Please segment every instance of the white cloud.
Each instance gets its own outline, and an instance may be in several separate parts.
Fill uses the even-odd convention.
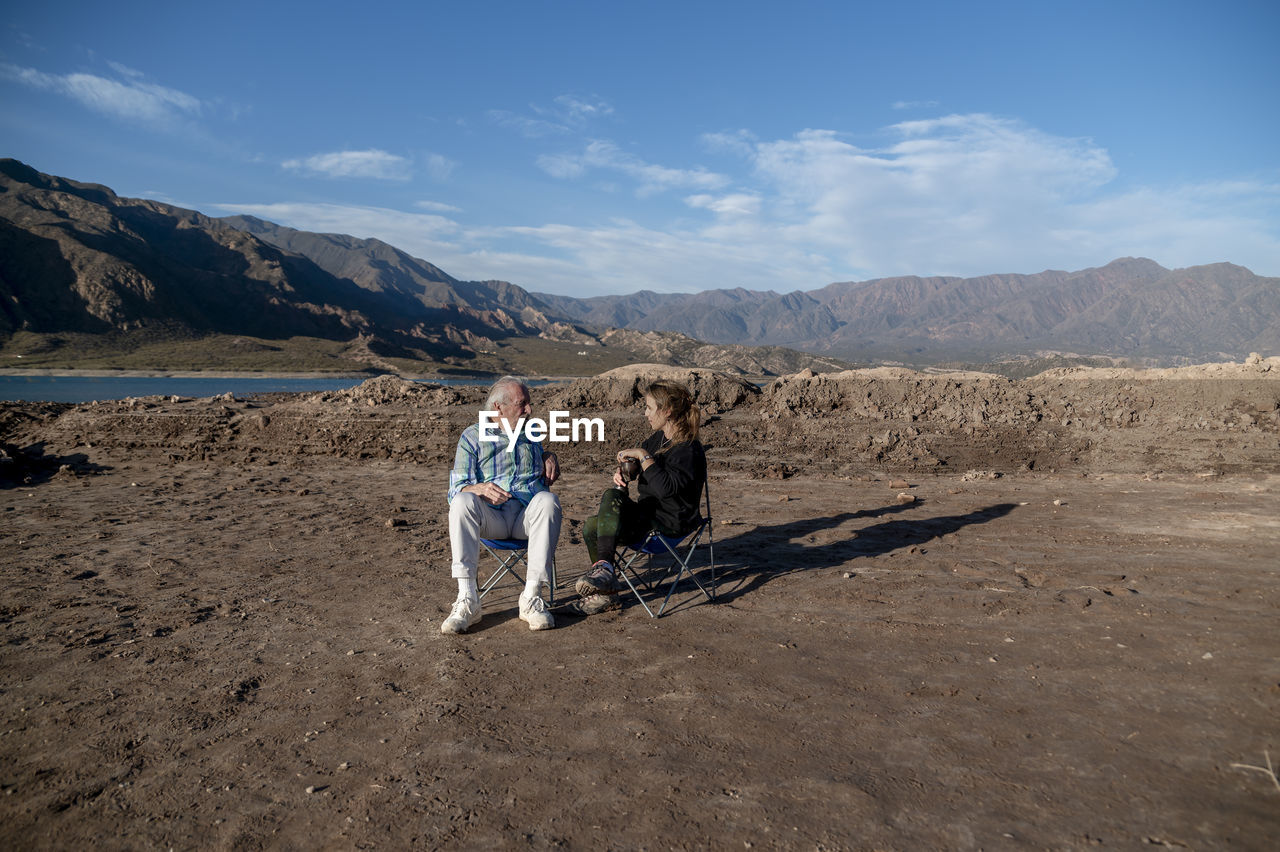
[[[449,158],[439,154],[429,153],[424,156],[424,166],[429,176],[438,181],[444,181],[450,178],[457,167],[457,163]]]
[[[637,193],[643,196],[670,189],[720,189],[730,182],[726,176],[714,173],[700,167],[692,169],[676,169],[648,163],[618,148],[614,143],[604,140],[593,140],[587,144],[581,154],[544,155],[536,160],[539,167],[554,177],[563,178],[579,177],[594,169],[610,170],[627,175],[638,183]]]
[[[939,106],[939,102],[935,100],[913,101],[904,101],[900,100],[895,102],[891,105],[892,109],[897,110],[916,109],[927,108],[931,109]]]
[[[706,209],[722,216],[751,216],[758,215],[761,209],[761,199],[759,195],[748,193],[734,193],[729,195],[715,196],[707,194],[700,194],[689,196],[685,200],[690,207]]]
[[[343,151],[318,154],[305,158],[285,160],[282,164],[284,168],[306,174],[334,178],[367,178],[383,180],[408,180],[411,176],[412,166],[409,159],[376,149],[355,151]]]
[[[444,203],[425,200],[415,202],[414,206],[424,210],[441,213],[446,213],[461,212],[461,208]]]
[[[145,76],[142,72],[120,63],[109,60],[106,64],[113,70],[117,72],[120,76],[136,79],[140,79]]]
[[[127,80],[115,80],[88,73],[53,74],[5,63],[0,65],[0,76],[34,88],[57,93],[69,97],[94,110],[120,119],[141,121],[152,124],[167,125],[201,113],[203,105],[199,99],[178,90],[146,82],[141,73],[115,63],[108,64]]]
[[[1264,268],[1280,266],[1280,245],[1275,226],[1276,189],[1263,183],[1116,192],[1110,187],[1118,172],[1105,149],[1088,139],[1055,137],[1016,121],[978,114],[900,123],[888,129],[889,143],[881,149],[862,149],[842,140],[833,131],[805,131],[790,139],[756,143],[750,159],[756,175],[768,188],[766,210],[784,237],[828,255],[853,275],[938,274],[975,275],[1004,270],[1037,271],[1047,267],[1078,269],[1128,255],[1146,255],[1168,266],[1254,258],[1269,259]],[[1270,205],[1270,217],[1258,212]]]
[[[614,112],[613,107],[601,98],[593,96],[586,98],[567,95],[563,95],[555,98],[555,102],[566,119],[573,123],[583,123],[587,120],[610,115]]]

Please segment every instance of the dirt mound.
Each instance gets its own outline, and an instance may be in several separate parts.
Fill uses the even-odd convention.
[[[1243,363],[1232,362],[1212,363],[1173,368],[1155,368],[1083,367],[1055,368],[1036,375],[1031,380],[1059,380],[1063,379],[1095,381],[1125,379],[1151,380],[1156,379],[1191,380],[1222,379],[1280,379],[1280,356],[1263,358],[1257,353],[1252,353]]]
[[[535,388],[534,404],[541,417],[550,409],[604,416],[609,444],[584,443],[556,448],[569,467],[582,470],[609,467],[617,446],[633,446],[647,434],[636,404],[647,382],[663,376],[688,383],[706,415],[703,438],[721,467],[769,477],[795,472],[858,476],[870,471],[1099,470],[1145,473],[1280,471],[1280,372],[1260,360],[1214,377],[1214,366],[1178,370],[1178,378],[1154,378],[1164,371],[1139,372],[1132,378],[1083,378],[1073,371],[1017,380],[991,375],[925,374],[894,368],[815,375],[803,371],[770,383],[763,392],[744,380],[714,371],[640,364],[568,384]],[[0,406],[0,438],[21,448],[44,442],[75,453],[117,447],[175,461],[233,458],[243,461],[318,456],[448,463],[460,431],[475,420],[487,388],[440,386],[380,375],[346,391],[238,400],[228,397],[198,400],[159,397],[69,406],[34,404]]]
[[[730,410],[760,396],[760,389],[747,380],[718,371],[709,369],[672,367],[658,364],[636,364],[615,369],[593,377],[576,380],[566,388],[551,393],[548,400],[558,407],[600,409],[629,407],[641,399],[645,386],[658,379],[674,380],[686,385],[706,415]]]
[[[1277,360],[1256,358],[1242,365],[1206,365],[1169,370],[1054,370],[1023,381],[987,374],[927,374],[889,367],[812,376],[808,371],[778,379],[765,388],[758,410],[765,427],[760,439],[772,446],[786,446],[809,457],[798,459],[804,469],[876,465],[901,470],[998,465],[1001,469],[1060,469],[1079,465],[1108,470],[1270,470],[1276,467],[1275,441],[1280,429],[1280,371],[1272,368]]]
[[[439,405],[462,401],[463,395],[452,388],[432,383],[415,382],[392,375],[379,375],[351,388],[334,391],[327,391],[306,395],[303,400],[313,403],[371,407],[380,405],[405,404],[412,406]]]

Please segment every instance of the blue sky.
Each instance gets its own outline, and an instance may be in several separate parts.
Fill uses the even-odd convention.
[[[581,295],[737,287],[786,291],[893,275],[972,275],[1095,267],[1122,256],[1147,256],[1170,268],[1227,261],[1280,277],[1280,6],[1275,0],[844,3],[791,2],[295,3],[72,2],[8,7],[0,36],[0,151],[40,170],[219,215],[249,213],[296,228],[380,238],[467,280],[504,279],[534,291]]]

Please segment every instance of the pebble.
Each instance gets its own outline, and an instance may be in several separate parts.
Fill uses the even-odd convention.
[[[904,505],[915,503],[917,498],[915,496],[905,492],[899,492],[896,498],[897,502]]]

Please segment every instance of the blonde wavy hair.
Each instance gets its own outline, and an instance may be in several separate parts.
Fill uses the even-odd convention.
[[[683,384],[668,380],[656,380],[644,390],[644,395],[652,398],[657,409],[666,412],[668,417],[675,422],[676,427],[672,443],[689,442],[698,439],[701,417],[700,408],[695,402],[690,392]]]

